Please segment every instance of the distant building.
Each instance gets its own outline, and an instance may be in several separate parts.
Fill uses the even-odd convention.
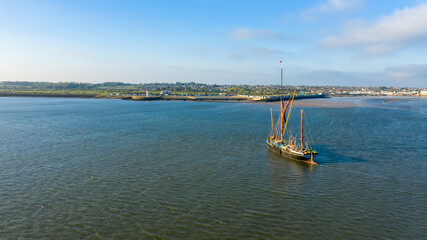
[[[146,97],[150,97],[150,93],[149,90],[146,90]]]
[[[381,94],[384,95],[393,95],[396,93],[393,91],[394,92],[390,91],[381,91]]]
[[[400,92],[399,92],[396,94],[403,95],[413,95],[413,93],[412,92],[402,91]]]
[[[170,95],[173,94],[169,91],[163,91],[159,94],[162,95]]]

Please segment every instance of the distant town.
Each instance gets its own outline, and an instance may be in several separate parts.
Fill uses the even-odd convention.
[[[282,91],[280,85],[233,85],[207,84],[191,82],[185,83],[181,82],[171,83],[147,83],[133,84],[120,82],[90,83],[84,83],[68,82],[62,83],[18,81],[4,81],[0,83],[0,95],[45,94],[59,94],[63,95],[72,94],[88,94],[110,96],[143,96],[147,97],[167,95],[174,96],[233,96],[262,99],[263,98],[269,98],[280,95],[290,95],[293,90],[296,89],[296,95],[307,95],[350,96],[427,96],[427,88],[399,87],[387,87],[383,86],[377,87],[320,86],[283,86]]]

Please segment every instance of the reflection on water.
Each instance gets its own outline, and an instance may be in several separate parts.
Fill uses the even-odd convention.
[[[138,102],[89,99],[0,98],[0,238],[10,239],[21,238],[129,238],[198,239],[202,238],[277,239],[378,239],[382,238],[423,239],[426,171],[425,157],[427,134],[426,100],[396,101],[384,103],[378,98],[347,98],[343,100],[358,102],[359,107],[343,108],[305,108],[307,129],[319,154],[317,166],[285,159],[267,150],[265,142],[270,124],[269,105],[242,103],[164,102]],[[298,128],[299,120],[290,119],[289,129]],[[272,108],[277,116],[279,109],[278,104]]]
[[[271,163],[271,167],[272,169],[276,169],[278,166],[273,163],[276,161],[280,162],[278,163],[283,163],[285,159],[285,161],[289,162],[289,165],[285,165],[286,168],[290,167],[295,171],[310,172],[314,170],[315,169],[315,165],[300,161],[298,161],[288,158],[282,156],[276,153],[269,151],[268,150],[269,163]]]

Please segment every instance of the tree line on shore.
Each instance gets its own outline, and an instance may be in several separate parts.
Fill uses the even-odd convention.
[[[261,86],[239,85],[228,85],[208,84],[191,82],[187,83],[146,83],[134,84],[119,82],[89,83],[65,82],[61,82],[57,83],[49,82],[9,81],[0,82],[0,91],[11,91],[54,92],[78,92],[82,93],[86,92],[91,93],[144,93],[148,90],[152,93],[159,93],[163,91],[168,91],[177,94],[219,94],[223,93],[227,94],[252,95],[272,95],[280,93],[280,87],[274,86]],[[290,91],[290,87],[285,87],[283,92]]]
[[[0,82],[0,91],[5,92],[34,92],[57,93],[77,93],[82,94],[87,93],[98,94],[119,93],[144,94],[147,90],[153,93],[159,93],[163,91],[171,92],[173,94],[194,94],[215,95],[219,94],[236,95],[250,95],[259,96],[278,95],[282,92],[289,95],[295,88],[298,94],[306,94],[329,93],[333,90],[343,90],[352,91],[362,89],[369,89],[373,91],[378,91],[390,89],[400,89],[402,88],[384,87],[354,87],[332,86],[284,86],[282,90],[280,85],[231,85],[209,84],[190,82],[184,83],[180,82],[172,83],[143,83],[135,84],[119,82],[89,83],[67,82],[59,82],[55,83],[51,82],[10,81]]]

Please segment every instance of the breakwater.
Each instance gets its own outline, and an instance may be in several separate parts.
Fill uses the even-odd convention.
[[[329,96],[325,95],[321,94],[322,95],[316,94],[312,94],[314,95],[295,95],[294,99],[306,99],[321,98],[325,98]],[[270,102],[280,101],[280,96],[273,96],[265,99],[265,101]],[[282,100],[289,100],[291,96],[292,95],[284,95],[283,97],[282,95]]]

